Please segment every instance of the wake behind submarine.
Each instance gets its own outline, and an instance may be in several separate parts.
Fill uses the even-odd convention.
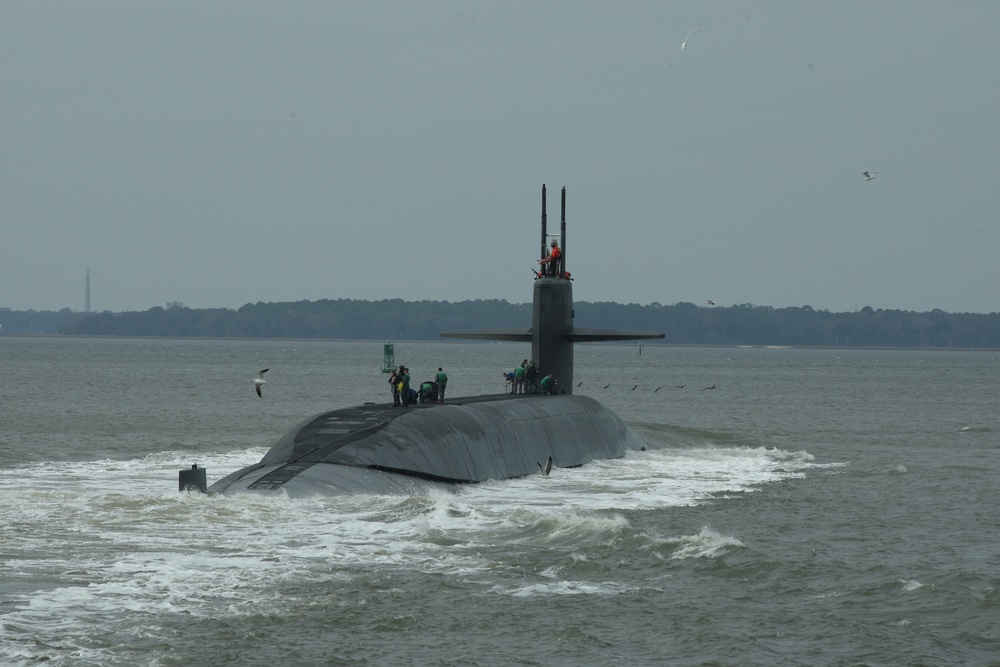
[[[574,343],[663,338],[664,333],[576,328],[573,323],[572,283],[566,270],[566,192],[562,188],[561,261],[534,280],[532,326],[527,329],[482,330],[440,333],[444,337],[530,342],[542,376],[553,373],[562,388],[557,395],[507,394],[449,398],[447,403],[414,404],[402,410],[389,403],[336,409],[305,419],[277,441],[260,462],[229,474],[208,487],[209,493],[282,492],[291,497],[352,494],[416,494],[431,488],[521,477],[534,473],[542,466],[576,467],[597,459],[616,458],[646,445],[639,436],[611,411],[592,398],[572,395]],[[205,469],[195,467],[180,473],[180,488],[205,488]],[[541,260],[547,260],[546,187],[542,185]]]

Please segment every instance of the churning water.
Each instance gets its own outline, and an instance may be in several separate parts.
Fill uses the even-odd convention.
[[[579,346],[575,392],[594,396],[622,416],[650,445],[648,451],[572,469],[423,496],[293,499],[262,494],[218,497],[177,493],[177,471],[194,463],[208,468],[210,482],[257,459],[302,418],[333,408],[389,399],[380,343],[342,342],[5,338],[0,341],[0,659],[2,665],[807,665],[1000,664],[1000,574],[998,353],[974,352],[681,348],[629,345]],[[396,343],[396,356],[419,382],[445,366],[450,397],[503,391],[501,372],[521,362],[528,345],[449,343]],[[251,378],[269,366],[263,399],[255,395]]]

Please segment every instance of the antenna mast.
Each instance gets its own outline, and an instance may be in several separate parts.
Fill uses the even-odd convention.
[[[541,240],[540,259],[544,260],[547,256],[547,224],[546,201],[546,187],[544,183],[542,186],[542,201],[541,224]]]
[[[91,313],[91,301],[90,297],[91,285],[90,269],[91,268],[87,267],[86,274],[86,281],[85,300],[84,313]]]

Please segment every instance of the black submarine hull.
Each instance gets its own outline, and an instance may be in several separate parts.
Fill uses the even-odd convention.
[[[646,443],[616,415],[591,397],[570,395],[496,395],[456,399],[447,403],[417,404],[405,408],[386,405],[365,405],[322,413],[303,421],[280,439],[258,464],[241,469],[215,482],[208,491],[225,494],[244,492],[281,492],[291,497],[358,494],[417,494],[433,488],[455,488],[463,484],[515,478],[537,473],[551,455],[554,467],[576,467],[597,459],[619,458],[630,450],[642,450]]]

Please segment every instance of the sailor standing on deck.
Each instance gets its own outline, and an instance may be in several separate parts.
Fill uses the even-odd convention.
[[[527,393],[532,394],[538,393],[538,375],[539,375],[537,366],[533,360],[530,360],[525,372],[525,381]]]
[[[408,373],[408,369],[401,364],[397,376],[399,382],[401,398],[403,407],[408,407],[409,403],[411,402],[409,382],[410,382],[410,377]]]
[[[390,385],[394,407],[400,405],[400,400],[398,388],[399,378],[398,380],[396,369],[392,370],[392,371],[388,381]]]
[[[439,367],[436,377],[436,381],[438,389],[438,402],[444,402],[445,391],[447,382],[447,374]]]

